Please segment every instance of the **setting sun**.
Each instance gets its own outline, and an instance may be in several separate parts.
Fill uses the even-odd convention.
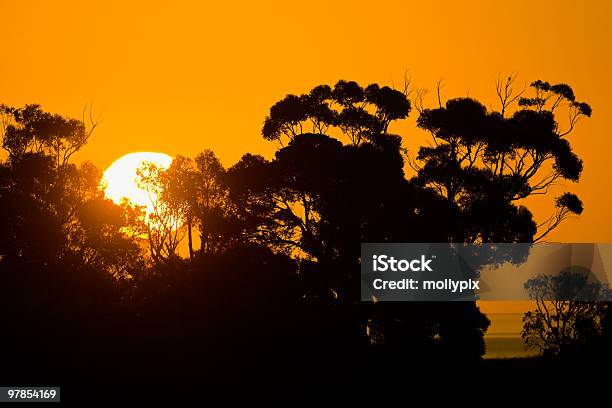
[[[150,214],[153,210],[153,205],[148,193],[137,185],[137,169],[147,162],[152,163],[161,168],[166,169],[171,165],[173,158],[167,154],[155,152],[137,152],[129,154],[123,156],[111,164],[104,173],[102,180],[106,197],[118,204],[122,199],[126,198],[133,204],[140,206],[144,206],[147,214]]]

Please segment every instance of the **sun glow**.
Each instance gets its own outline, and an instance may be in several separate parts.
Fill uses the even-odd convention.
[[[150,197],[146,191],[138,187],[137,182],[137,169],[142,166],[145,162],[150,162],[161,168],[166,169],[171,165],[173,158],[167,154],[154,152],[139,152],[127,154],[123,156],[111,164],[104,173],[102,179],[102,183],[106,197],[118,204],[126,197],[132,204],[145,207],[145,211],[148,215],[152,213],[155,197]]]

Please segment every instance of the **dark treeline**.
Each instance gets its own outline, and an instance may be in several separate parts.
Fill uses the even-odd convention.
[[[474,303],[363,303],[359,301],[360,242],[540,242],[569,215],[582,213],[581,199],[569,192],[552,198],[556,209],[547,220],[536,220],[521,200],[546,191],[561,180],[578,182],[583,166],[566,139],[580,119],[592,115],[590,106],[577,100],[569,85],[534,81],[528,89],[516,92],[513,78],[498,81],[499,110],[491,110],[473,98],[455,98],[426,109],[421,92],[411,102],[408,91],[342,81],[332,86],[322,85],[303,95],[289,95],[272,106],[263,126],[262,136],[279,146],[272,160],[246,153],[239,162],[225,169],[212,151],[205,151],[192,159],[178,156],[167,171],[150,164],[139,169],[139,185],[159,197],[152,215],[125,202],[118,206],[106,198],[100,188],[101,171],[89,163],[75,164],[71,157],[85,145],[97,124],[46,113],[37,104],[18,108],[2,106],[4,160],[0,165],[0,315],[3,329],[3,383],[36,384],[189,384],[207,382],[263,385],[269,377],[281,382],[306,373],[345,379],[364,364],[412,359],[424,361],[479,361],[485,353],[484,335],[490,323]],[[406,151],[399,136],[388,132],[393,123],[407,118],[415,105],[418,127],[430,133],[429,142],[414,155]],[[568,336],[548,348],[545,341],[557,331],[534,317],[525,336],[556,357],[577,337]],[[606,305],[600,306],[588,325],[593,341],[582,349],[602,355],[599,347],[609,335]],[[177,254],[181,241],[189,248],[187,257]]]

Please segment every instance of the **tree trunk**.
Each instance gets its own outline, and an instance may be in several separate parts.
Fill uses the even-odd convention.
[[[188,243],[189,251],[190,261],[193,261],[193,250],[192,231],[192,221],[190,216],[188,219],[187,225],[188,229]]]

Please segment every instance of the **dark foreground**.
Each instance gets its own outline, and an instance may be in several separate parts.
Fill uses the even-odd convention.
[[[48,352],[45,358],[32,352],[32,359],[20,354],[20,362],[15,361],[15,355],[6,354],[0,379],[0,384],[61,386],[62,405],[81,406],[119,406],[129,402],[133,406],[176,406],[241,405],[256,401],[271,406],[325,406],[329,405],[384,406],[394,402],[411,405],[409,401],[428,399],[436,402],[450,400],[463,404],[489,392],[497,396],[490,402],[522,399],[525,392],[536,392],[535,399],[548,398],[548,392],[555,398],[565,394],[578,394],[588,397],[597,395],[607,387],[606,359],[547,360],[539,358],[491,359],[476,361],[441,361],[435,358],[419,359],[418,353],[387,354],[383,352],[353,353],[342,347],[332,347],[326,352],[289,348],[281,352],[263,353],[258,356],[246,355],[239,350],[221,355],[213,353],[194,356],[183,354],[163,339],[153,339],[149,345],[126,345],[123,355],[109,355],[91,350],[74,350],[73,359]],[[172,351],[161,351],[154,357],[142,350],[161,346],[165,343]],[[109,337],[106,341],[118,341]]]

